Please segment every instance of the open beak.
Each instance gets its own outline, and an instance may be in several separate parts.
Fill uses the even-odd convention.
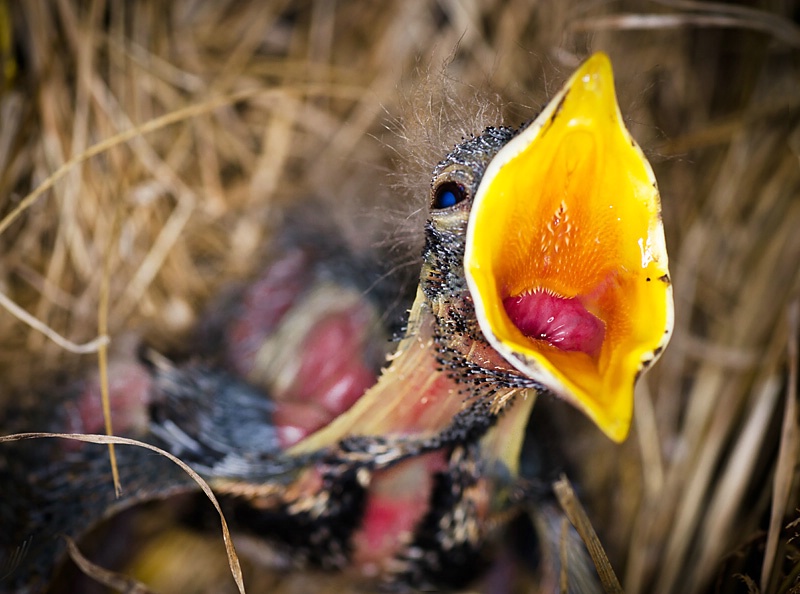
[[[610,60],[601,52],[586,60],[533,123],[501,149],[488,166],[476,194],[469,219],[464,268],[480,326],[488,341],[510,364],[584,411],[611,439],[620,442],[627,436],[632,418],[634,381],[659,355],[670,338],[673,321],[673,303],[657,185],[649,163],[624,126],[616,99]]]

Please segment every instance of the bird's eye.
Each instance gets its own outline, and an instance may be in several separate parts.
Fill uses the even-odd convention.
[[[449,181],[441,184],[436,187],[433,192],[432,207],[435,209],[443,209],[451,207],[461,202],[466,199],[467,193],[465,189],[462,185],[455,182]]]

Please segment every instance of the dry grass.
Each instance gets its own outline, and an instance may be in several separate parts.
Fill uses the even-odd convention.
[[[407,263],[418,235],[412,230],[431,163],[463,135],[491,123],[518,123],[532,116],[576,64],[593,49],[609,52],[615,67],[622,109],[634,134],[652,160],[660,183],[676,298],[677,325],[673,343],[637,395],[636,432],[622,448],[607,443],[594,431],[580,429],[572,451],[583,486],[582,497],[627,592],[797,592],[798,549],[785,525],[798,515],[797,302],[800,295],[800,35],[791,1],[757,0],[745,6],[676,0],[645,2],[533,2],[529,0],[237,1],[30,0],[0,2],[0,56],[3,68],[0,123],[0,218],[8,215],[41,184],[47,184],[15,218],[0,223],[0,292],[48,328],[75,343],[87,343],[100,335],[98,312],[107,312],[107,332],[113,341],[131,330],[160,346],[174,345],[192,324],[202,304],[224,283],[249,274],[286,206],[318,194],[353,242],[403,241],[412,246],[398,249],[398,267]],[[5,388],[24,386],[47,372],[93,366],[96,355],[77,354],[0,309],[0,370]]]

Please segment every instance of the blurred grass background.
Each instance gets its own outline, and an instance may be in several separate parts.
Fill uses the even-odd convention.
[[[597,49],[609,53],[614,65],[620,102],[628,126],[651,160],[659,181],[676,299],[676,335],[660,363],[639,386],[634,433],[624,446],[614,446],[576,416],[567,416],[568,448],[590,515],[628,593],[729,592],[799,592],[800,557],[791,521],[798,519],[797,317],[800,265],[800,6],[791,0],[716,3],[687,0],[546,2],[530,0],[243,1],[8,0],[0,2],[0,293],[52,330],[79,344],[96,338],[104,283],[108,283],[108,333],[114,342],[132,331],[163,349],[178,344],[204,304],[220,287],[253,271],[285,208],[318,196],[319,217],[335,219],[353,243],[397,245],[397,267],[414,266],[430,168],[455,142],[489,124],[517,125],[533,117],[581,60]],[[176,532],[131,555],[131,564],[160,591],[225,591],[233,587],[220,546]],[[0,375],[5,399],[49,372],[69,373],[96,365],[96,355],[70,352],[6,311],[0,311]],[[249,581],[254,590],[308,591],[309,575],[286,582],[256,574]],[[150,130],[120,139],[115,136],[144,125]],[[199,557],[209,572],[197,581]],[[25,201],[43,183],[51,187]],[[89,159],[86,150],[105,142]]]

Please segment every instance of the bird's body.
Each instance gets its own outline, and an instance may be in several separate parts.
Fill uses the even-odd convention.
[[[126,368],[145,390],[146,438],[181,457],[203,476],[221,498],[233,527],[270,542],[292,565],[347,571],[393,590],[460,587],[469,583],[487,566],[492,542],[508,518],[525,511],[532,482],[520,472],[519,460],[528,419],[538,393],[560,394],[587,412],[615,440],[624,437],[629,421],[634,376],[657,355],[669,333],[670,313],[664,313],[651,334],[618,322],[617,296],[651,281],[652,269],[667,267],[658,225],[647,222],[642,230],[652,257],[639,271],[623,266],[581,272],[571,295],[550,286],[510,289],[514,277],[530,283],[528,270],[500,271],[497,292],[484,291],[485,269],[515,258],[508,255],[487,264],[475,255],[483,219],[476,220],[472,202],[495,200],[490,185],[500,183],[497,162],[513,160],[507,151],[534,128],[545,129],[582,106],[570,104],[584,86],[609,85],[610,72],[603,57],[591,59],[533,125],[521,129],[491,128],[457,146],[434,170],[419,285],[403,336],[375,381],[387,332],[380,301],[371,301],[365,283],[352,282],[333,265],[309,263],[320,245],[291,245],[278,254],[258,280],[235,299],[232,311],[212,331],[221,350],[213,364],[191,360],[179,365],[152,355],[148,367],[138,363]],[[9,548],[31,536],[45,547],[25,558],[5,583],[32,592],[45,583],[59,546],[52,540],[54,532],[79,533],[92,522],[126,505],[195,488],[189,479],[144,451],[129,449],[120,462],[125,497],[118,502],[103,471],[104,451],[83,446],[41,477],[28,475],[29,509],[2,546]],[[595,240],[566,231],[561,248]],[[561,200],[580,215],[582,207],[571,194]],[[600,386],[597,398],[582,394],[585,386]],[[626,358],[630,343],[635,345],[634,366]],[[638,195],[657,218],[657,206]],[[611,243],[612,230],[603,228],[602,239]],[[36,534],[38,525],[50,528],[47,537]],[[491,246],[481,244],[479,254],[489,253]],[[522,238],[525,228],[507,232]],[[506,326],[493,325],[500,314]],[[613,375],[612,387],[603,377]]]

